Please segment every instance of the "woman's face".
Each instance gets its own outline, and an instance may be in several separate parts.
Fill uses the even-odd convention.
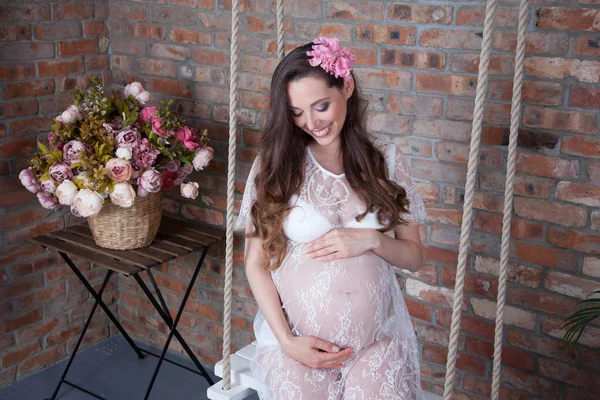
[[[288,86],[288,91],[290,110],[294,123],[313,138],[318,144],[326,146],[339,141],[340,133],[346,119],[347,107],[347,101],[350,97],[354,88],[353,80],[348,80],[341,90],[335,87],[328,87],[323,79],[312,77],[307,77],[291,82]]]

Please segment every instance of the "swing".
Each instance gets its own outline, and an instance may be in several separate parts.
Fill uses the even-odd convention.
[[[225,302],[224,321],[223,359],[215,365],[215,374],[223,379],[207,390],[207,398],[214,400],[240,400],[252,395],[259,386],[250,369],[250,361],[255,351],[255,345],[251,344],[230,355],[233,254],[233,228],[236,143],[237,84],[238,40],[240,4],[239,0],[233,0],[232,9],[232,20],[229,135],[227,197],[226,262],[224,297]],[[497,0],[487,0],[486,10],[473,118],[464,202],[457,269],[443,399],[450,400],[454,388],[462,303],[468,246],[471,227],[473,196],[481,143],[481,133],[484,103],[487,89],[489,60],[492,40],[492,30]],[[503,317],[505,304],[513,198],[513,186],[515,174],[518,130],[521,113],[521,94],[525,47],[525,30],[527,25],[529,0],[521,0],[520,2],[511,116],[503,215],[503,221],[494,346],[491,400],[499,399],[501,360],[503,333]],[[276,0],[278,61],[284,57],[284,47],[283,0]],[[440,396],[431,395],[432,399]]]

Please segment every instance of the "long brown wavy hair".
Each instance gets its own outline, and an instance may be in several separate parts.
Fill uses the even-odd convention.
[[[283,223],[292,208],[287,205],[292,195],[299,193],[304,176],[305,149],[313,139],[294,124],[288,97],[288,85],[292,82],[307,77],[323,79],[329,87],[335,87],[341,90],[344,86],[344,78],[336,78],[319,67],[310,66],[306,52],[312,50],[312,42],[292,50],[277,66],[271,81],[270,113],[262,138],[260,157],[260,168],[255,179],[257,199],[251,209],[252,222],[255,228],[254,235],[262,238],[262,246],[270,260],[276,260],[270,263],[270,268],[275,269],[280,266],[287,252],[287,240],[283,232]],[[359,221],[369,212],[378,212],[379,223],[386,226],[381,231],[387,231],[399,224],[407,224],[401,215],[408,212],[408,202],[404,188],[387,178],[387,167],[384,155],[374,146],[367,134],[365,116],[367,103],[360,94],[355,76],[355,88],[347,104],[347,116],[341,131],[341,151],[345,176],[351,187],[366,206],[366,211],[355,218]]]

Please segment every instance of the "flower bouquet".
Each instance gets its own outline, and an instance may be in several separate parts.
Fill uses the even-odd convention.
[[[161,213],[161,190],[179,186],[183,197],[197,198],[199,185],[195,182],[185,182],[187,177],[194,169],[198,171],[204,169],[212,159],[213,149],[207,145],[209,136],[206,130],[200,133],[186,125],[184,120],[170,113],[171,100],[163,101],[161,108],[145,106],[152,97],[137,81],[124,87],[124,98],[106,97],[98,78],[92,78],[92,87],[86,91],[78,87],[74,93],[74,103],[55,119],[48,137],[48,147],[39,142],[39,151],[31,161],[30,167],[20,172],[19,177],[24,186],[37,197],[43,207],[53,209],[61,205],[69,206],[71,213],[78,217],[87,217],[97,244],[104,247],[122,249],[143,247],[152,241],[157,232]]]

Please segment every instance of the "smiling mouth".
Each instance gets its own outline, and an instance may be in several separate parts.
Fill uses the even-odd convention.
[[[313,131],[312,130],[312,134],[318,137],[322,137],[327,135],[330,131],[332,127],[332,123],[325,128],[321,130]]]

